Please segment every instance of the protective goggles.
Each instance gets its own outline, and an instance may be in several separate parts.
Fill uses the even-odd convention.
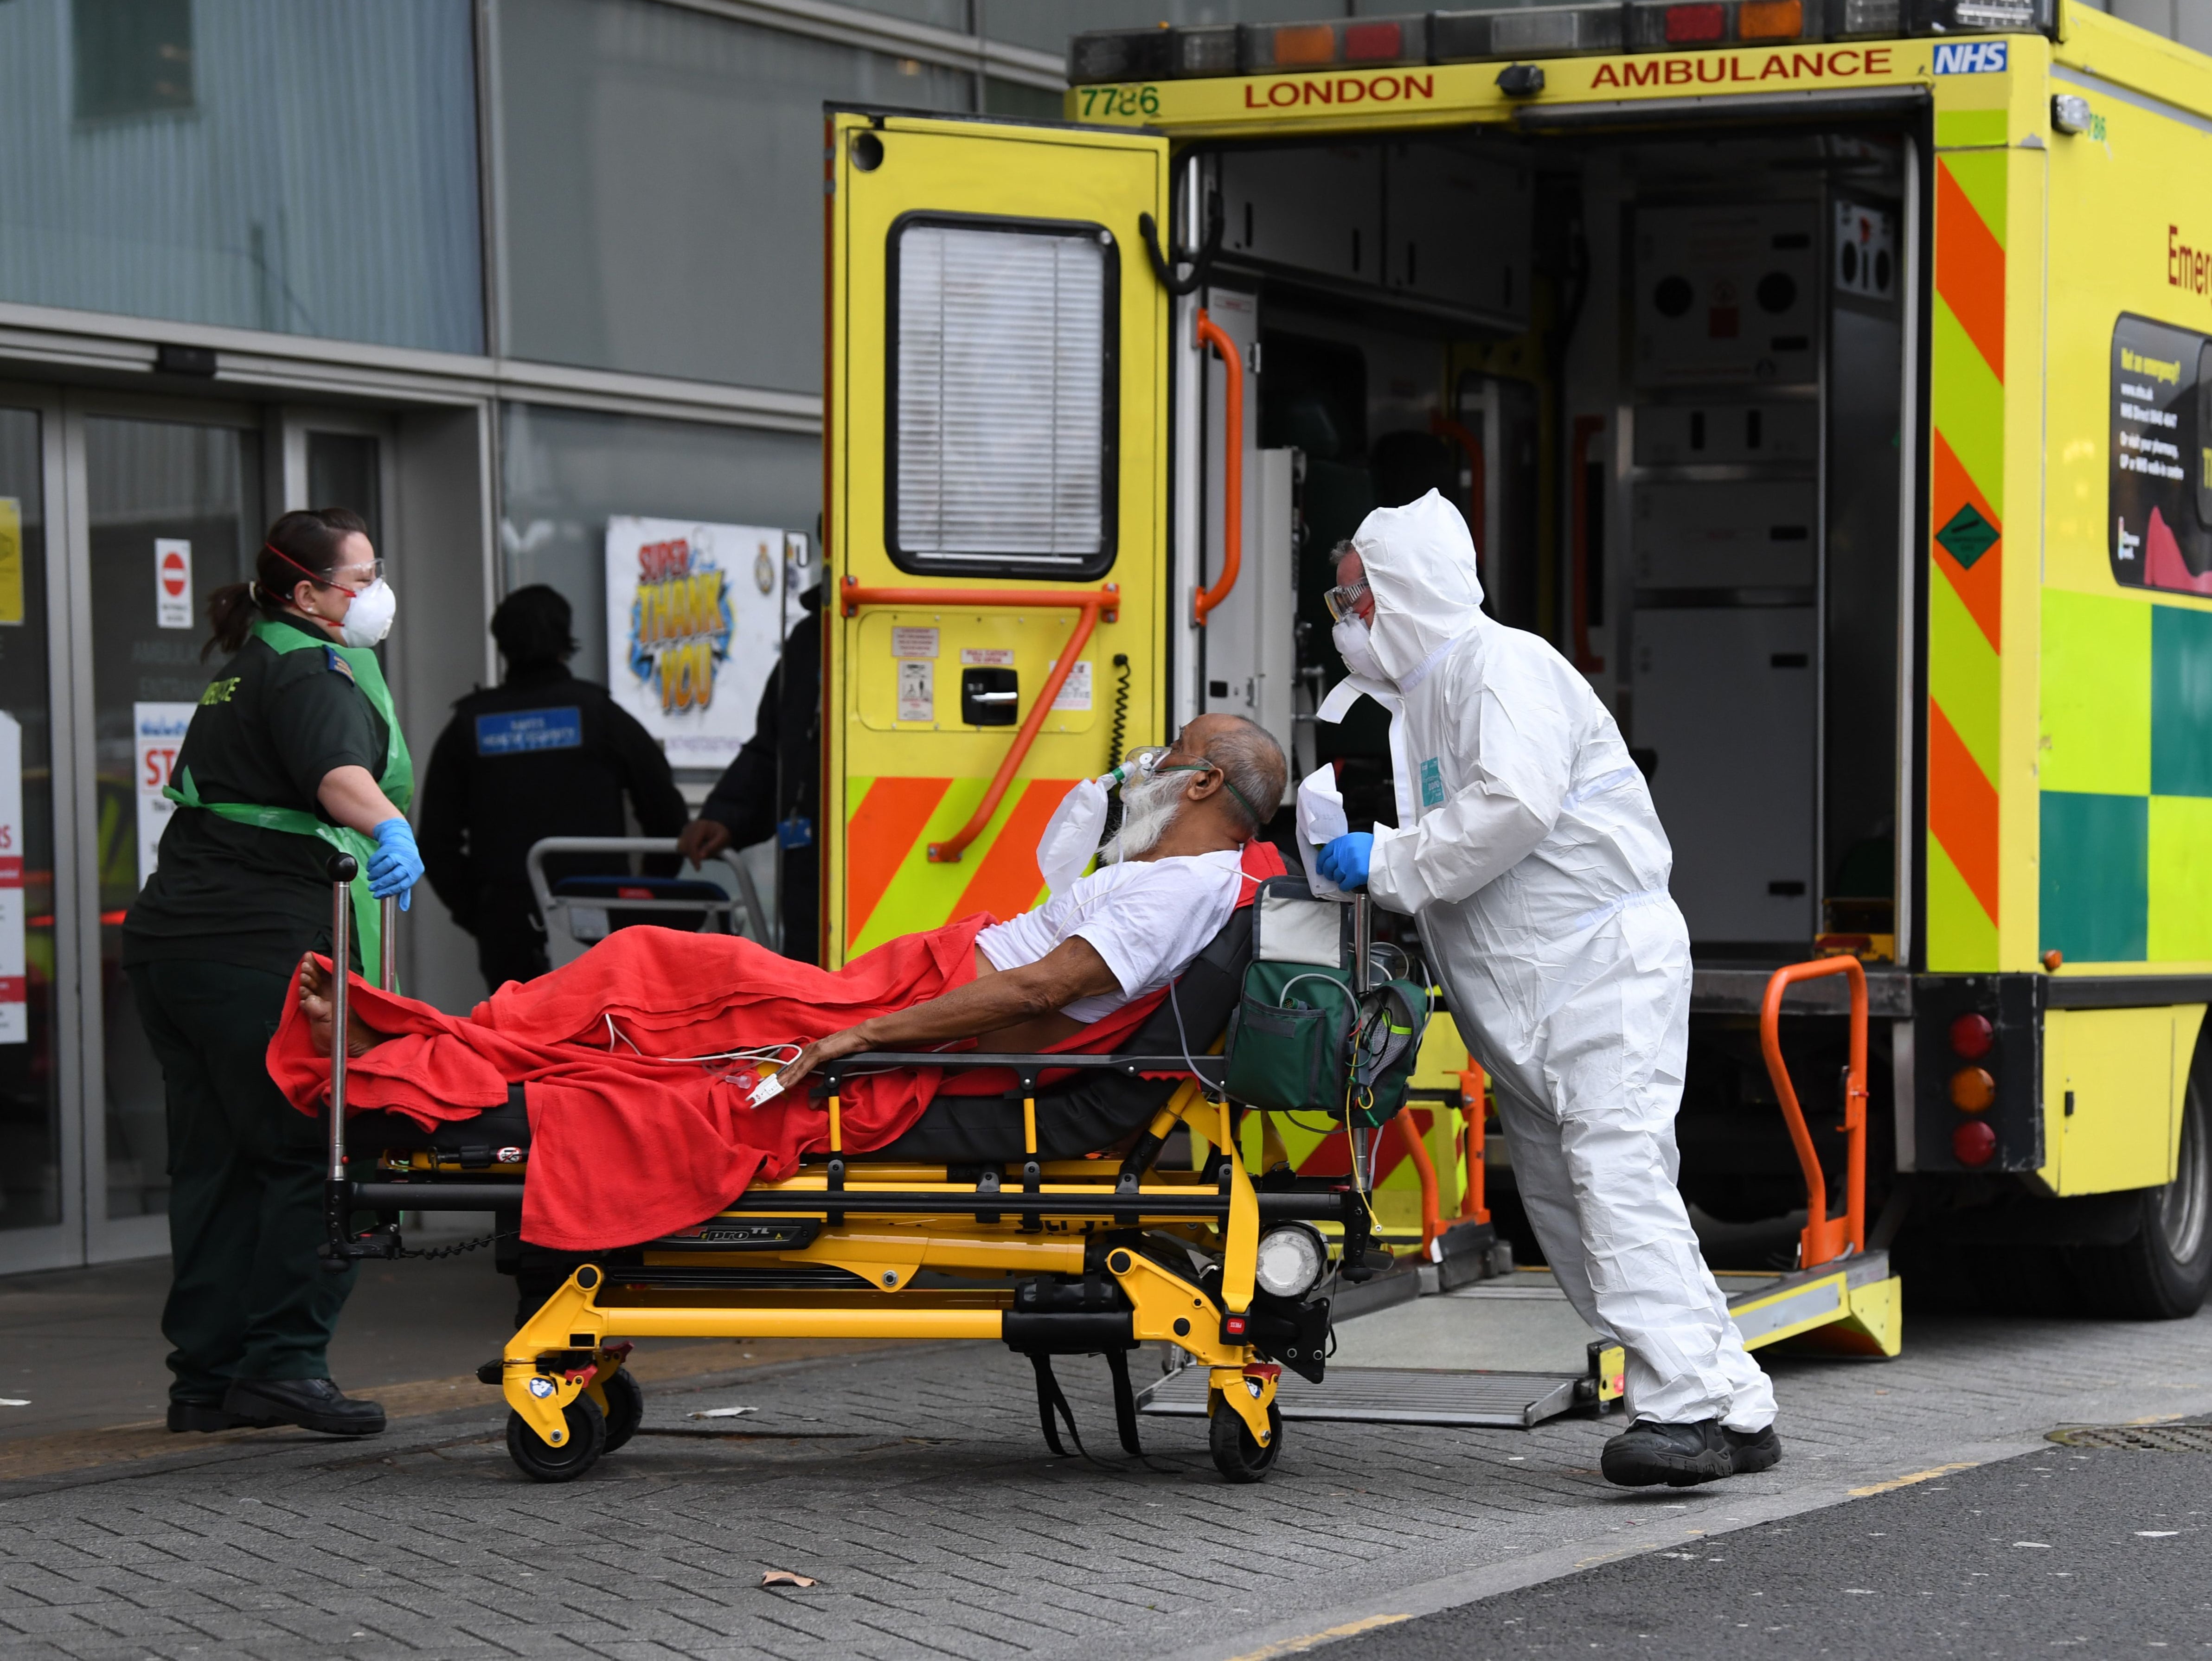
[[[1354,585],[1333,586],[1324,595],[1324,602],[1333,619],[1339,621],[1358,615],[1358,604],[1361,598],[1370,595],[1370,585],[1364,580]]]
[[[326,575],[318,575],[270,543],[264,543],[264,548],[319,587],[338,587],[352,594],[372,585],[385,577],[385,561],[380,557],[335,568]],[[353,585],[340,578],[349,579]]]

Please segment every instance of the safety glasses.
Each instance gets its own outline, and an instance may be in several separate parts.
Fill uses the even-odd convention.
[[[1360,599],[1371,594],[1369,585],[1364,580],[1352,585],[1334,586],[1325,593],[1324,601],[1333,619],[1339,621],[1358,615],[1358,607]]]
[[[384,579],[386,561],[380,557],[364,562],[355,562],[337,567],[331,572],[328,585],[340,586],[356,593]]]

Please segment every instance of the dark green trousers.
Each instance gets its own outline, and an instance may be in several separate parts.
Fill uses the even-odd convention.
[[[129,970],[143,1023],[165,1077],[173,1282],[162,1318],[175,1400],[218,1403],[234,1378],[286,1379],[328,1377],[327,1344],[356,1274],[326,1271],[316,1252],[323,1237],[322,1190],[326,1159],[323,1126],[291,1106],[268,1076],[264,1051],[280,1021],[289,977],[200,960],[134,964]]]

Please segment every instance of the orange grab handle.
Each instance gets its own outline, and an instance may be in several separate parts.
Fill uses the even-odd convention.
[[[1589,644],[1589,494],[1587,459],[1589,440],[1605,427],[1602,416],[1579,416],[1574,420],[1570,462],[1572,470],[1572,572],[1573,589],[1571,628],[1577,669],[1585,672],[1602,671],[1605,661],[1591,655]]]
[[[1425,1259],[1441,1230],[1437,1172],[1414,1118],[1411,1104],[1401,1106],[1393,1121],[1401,1136],[1419,1180],[1423,1234],[1419,1251]]]
[[[1243,366],[1235,342],[1201,308],[1197,314],[1196,334],[1200,343],[1212,348],[1224,361],[1225,371],[1224,494],[1224,561],[1217,582],[1194,597],[1194,621],[1200,627],[1236,585],[1241,569],[1242,468],[1243,455]]]
[[[1462,1131],[1466,1177],[1459,1213],[1460,1220],[1486,1223],[1491,1218],[1486,1204],[1486,1077],[1483,1067],[1471,1062],[1468,1070],[1461,1073]]]
[[[843,616],[853,617],[863,605],[949,608],[980,607],[1074,609],[1080,615],[1074,628],[1054,664],[1046,682],[970,820],[955,835],[927,849],[931,863],[959,863],[964,851],[990,821],[1098,620],[1115,621],[1119,585],[1108,583],[1096,591],[865,587],[849,575],[844,579],[840,597]]]
[[[1760,1015],[1760,1047],[1787,1124],[1806,1184],[1808,1217],[1802,1236],[1802,1268],[1811,1268],[1864,1248],[1865,1164],[1869,1002],[1864,969],[1856,957],[1839,956],[1790,965],[1777,970],[1768,980]],[[1838,973],[1849,976],[1850,997],[1849,1055],[1844,1123],[1846,1137],[1845,1206],[1842,1217],[1829,1217],[1825,1179],[1782,1054],[1778,1038],[1778,1021],[1783,994],[1793,983]]]

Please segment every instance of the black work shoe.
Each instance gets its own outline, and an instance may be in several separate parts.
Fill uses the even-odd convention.
[[[239,1380],[232,1384],[222,1404],[225,1411],[252,1423],[290,1425],[327,1434],[356,1436],[380,1434],[386,1428],[386,1415],[380,1403],[349,1398],[329,1379]]]
[[[178,1434],[193,1432],[207,1434],[241,1428],[258,1428],[274,1422],[244,1417],[230,1412],[216,1402],[172,1400],[167,1408],[167,1426],[168,1432]]]
[[[1723,1434],[1729,1445],[1733,1469],[1732,1475],[1753,1474],[1771,1469],[1780,1462],[1782,1455],[1781,1444],[1773,1428],[1770,1426],[1755,1433],[1743,1433],[1723,1428]]]
[[[1737,1470],[1728,1435],[1716,1418],[1687,1424],[1665,1424],[1640,1420],[1604,1444],[1600,1465],[1606,1480],[1618,1486],[1639,1487],[1663,1484],[1672,1487],[1687,1487],[1727,1477]]]

